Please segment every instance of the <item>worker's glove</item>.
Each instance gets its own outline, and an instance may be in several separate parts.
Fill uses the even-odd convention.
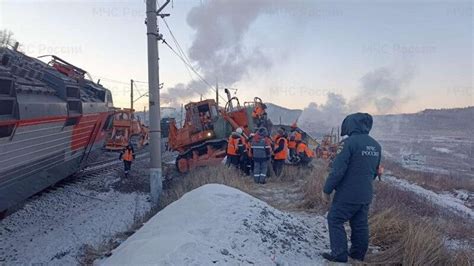
[[[327,204],[328,203],[330,202],[331,198],[330,194],[328,194],[323,191],[322,192],[322,198],[323,202]]]

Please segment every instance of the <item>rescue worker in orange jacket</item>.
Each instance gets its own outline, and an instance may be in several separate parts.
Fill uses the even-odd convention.
[[[267,114],[265,110],[266,109],[266,105],[262,103],[256,103],[254,109],[252,113],[252,116],[254,120],[257,127],[265,126],[265,122],[267,119]]]
[[[288,145],[290,156],[290,161],[295,161],[296,157],[296,149],[297,143],[298,141],[302,141],[302,134],[298,128],[296,122],[291,125],[291,129],[289,137]]]
[[[309,164],[315,156],[314,151],[310,149],[307,145],[307,144],[302,141],[298,141],[297,144],[296,153],[299,160],[298,159],[299,164],[303,165],[304,166],[308,166]]]
[[[135,158],[135,155],[133,147],[131,144],[128,144],[126,148],[121,152],[119,156],[119,160],[123,160],[124,164],[124,169],[125,177],[128,177],[129,172],[131,171],[131,167],[132,163]]]
[[[283,167],[288,155],[288,142],[286,138],[286,134],[283,128],[280,128],[277,132],[274,143],[275,143],[274,155],[273,164],[273,169],[275,173],[275,174],[278,178],[282,173]]]
[[[245,150],[245,139],[242,135],[243,131],[242,128],[237,128],[235,132],[232,133],[228,140],[227,151],[227,158],[226,165],[230,166],[234,166],[239,169],[241,155],[242,155]]]

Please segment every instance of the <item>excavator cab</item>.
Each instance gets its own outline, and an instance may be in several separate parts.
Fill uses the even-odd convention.
[[[106,145],[106,150],[116,151],[120,151],[124,149],[128,144],[132,144],[136,148],[141,148],[148,144],[149,134],[148,128],[143,125],[140,120],[136,118],[135,114],[133,109],[123,108],[125,109],[116,109],[114,113],[113,120],[113,128],[111,134],[107,140]]]
[[[185,123],[189,125],[194,125],[194,130],[196,131],[212,130],[213,126],[212,122],[216,120],[218,116],[218,109],[216,104],[214,100],[206,100],[196,103],[190,103],[185,106],[186,112]]]

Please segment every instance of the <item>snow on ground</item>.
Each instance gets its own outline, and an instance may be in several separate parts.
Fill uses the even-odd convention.
[[[186,194],[180,199],[171,204],[154,216],[138,231],[114,250],[112,256],[100,263],[104,265],[248,265],[311,265],[322,264],[322,259],[318,254],[327,248],[328,242],[324,217],[315,215],[303,215],[286,213],[273,208],[266,203],[239,190],[222,185],[210,184],[196,189]]]
[[[416,184],[409,183],[408,181],[401,179],[388,175],[384,175],[384,179],[397,186],[408,191],[410,191],[425,198],[435,204],[439,206],[456,213],[466,216],[470,218],[474,218],[474,211],[470,208],[464,205],[464,201],[461,199],[451,194],[439,194],[432,191],[424,188]]]
[[[446,154],[451,153],[453,152],[449,149],[441,147],[433,147],[432,149],[439,152],[444,153],[448,153]]]
[[[110,188],[110,184],[121,180],[112,174],[108,176],[92,177],[78,183],[68,184],[63,187],[58,187],[53,191],[42,193],[39,197],[29,200],[21,209],[0,221],[0,263],[26,265],[37,264],[60,265],[75,265],[79,263],[77,257],[81,252],[81,248],[84,244],[97,245],[103,241],[109,239],[116,233],[126,231],[134,221],[134,219],[142,215],[151,208],[146,194],[138,192],[130,193],[122,193]]]

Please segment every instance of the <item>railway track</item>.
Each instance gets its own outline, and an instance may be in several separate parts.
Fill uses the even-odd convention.
[[[121,161],[116,158],[112,158],[104,160],[91,164],[90,164],[80,171],[74,175],[72,176],[75,176],[85,174],[96,171],[100,171],[100,170],[108,167],[111,166],[121,165],[123,161]],[[149,156],[149,152],[147,151],[136,152],[136,160],[142,159],[148,156]]]
[[[90,164],[80,171],[68,177],[45,189],[33,195],[25,201],[17,206],[6,211],[0,214],[0,220],[20,209],[28,203],[39,199],[46,194],[50,194],[63,189],[69,186],[87,183],[89,179],[93,179],[97,177],[118,173],[122,171],[123,163],[122,161],[118,160],[118,154],[113,156],[109,153],[109,158],[100,160],[100,161]],[[148,167],[144,164],[149,155],[149,151],[146,148],[136,153],[135,165],[142,167]],[[166,154],[162,157],[165,162],[174,159],[174,154]],[[172,177],[167,177],[163,182],[163,186],[167,187]],[[140,166],[136,164],[141,164]]]
[[[148,178],[141,173],[146,172],[148,165],[147,152],[138,154],[133,168],[135,175],[131,178],[122,178],[123,165],[116,156],[101,156],[101,160],[87,167],[82,171],[75,174],[31,197],[20,205],[2,220],[0,248],[0,266],[4,261],[8,264],[33,264],[37,263],[65,265],[76,264],[75,258],[81,254],[83,246],[95,243],[100,243],[115,233],[126,231],[135,220],[149,211],[150,206],[148,193],[143,188],[147,188],[146,184],[139,183]]]
[[[89,179],[96,177],[115,173],[121,170],[123,166],[123,162],[118,159],[118,153],[117,156],[111,156],[111,158],[104,159],[94,163],[90,164],[86,167],[80,171],[68,177],[45,189],[33,195],[25,201],[21,203],[15,207],[0,213],[0,220],[20,209],[27,203],[38,199],[42,197],[43,195],[53,193],[56,191],[61,190],[68,186],[76,184],[80,184],[85,182]],[[143,162],[149,155],[149,151],[145,150],[138,151],[136,155],[136,162],[139,163]]]

